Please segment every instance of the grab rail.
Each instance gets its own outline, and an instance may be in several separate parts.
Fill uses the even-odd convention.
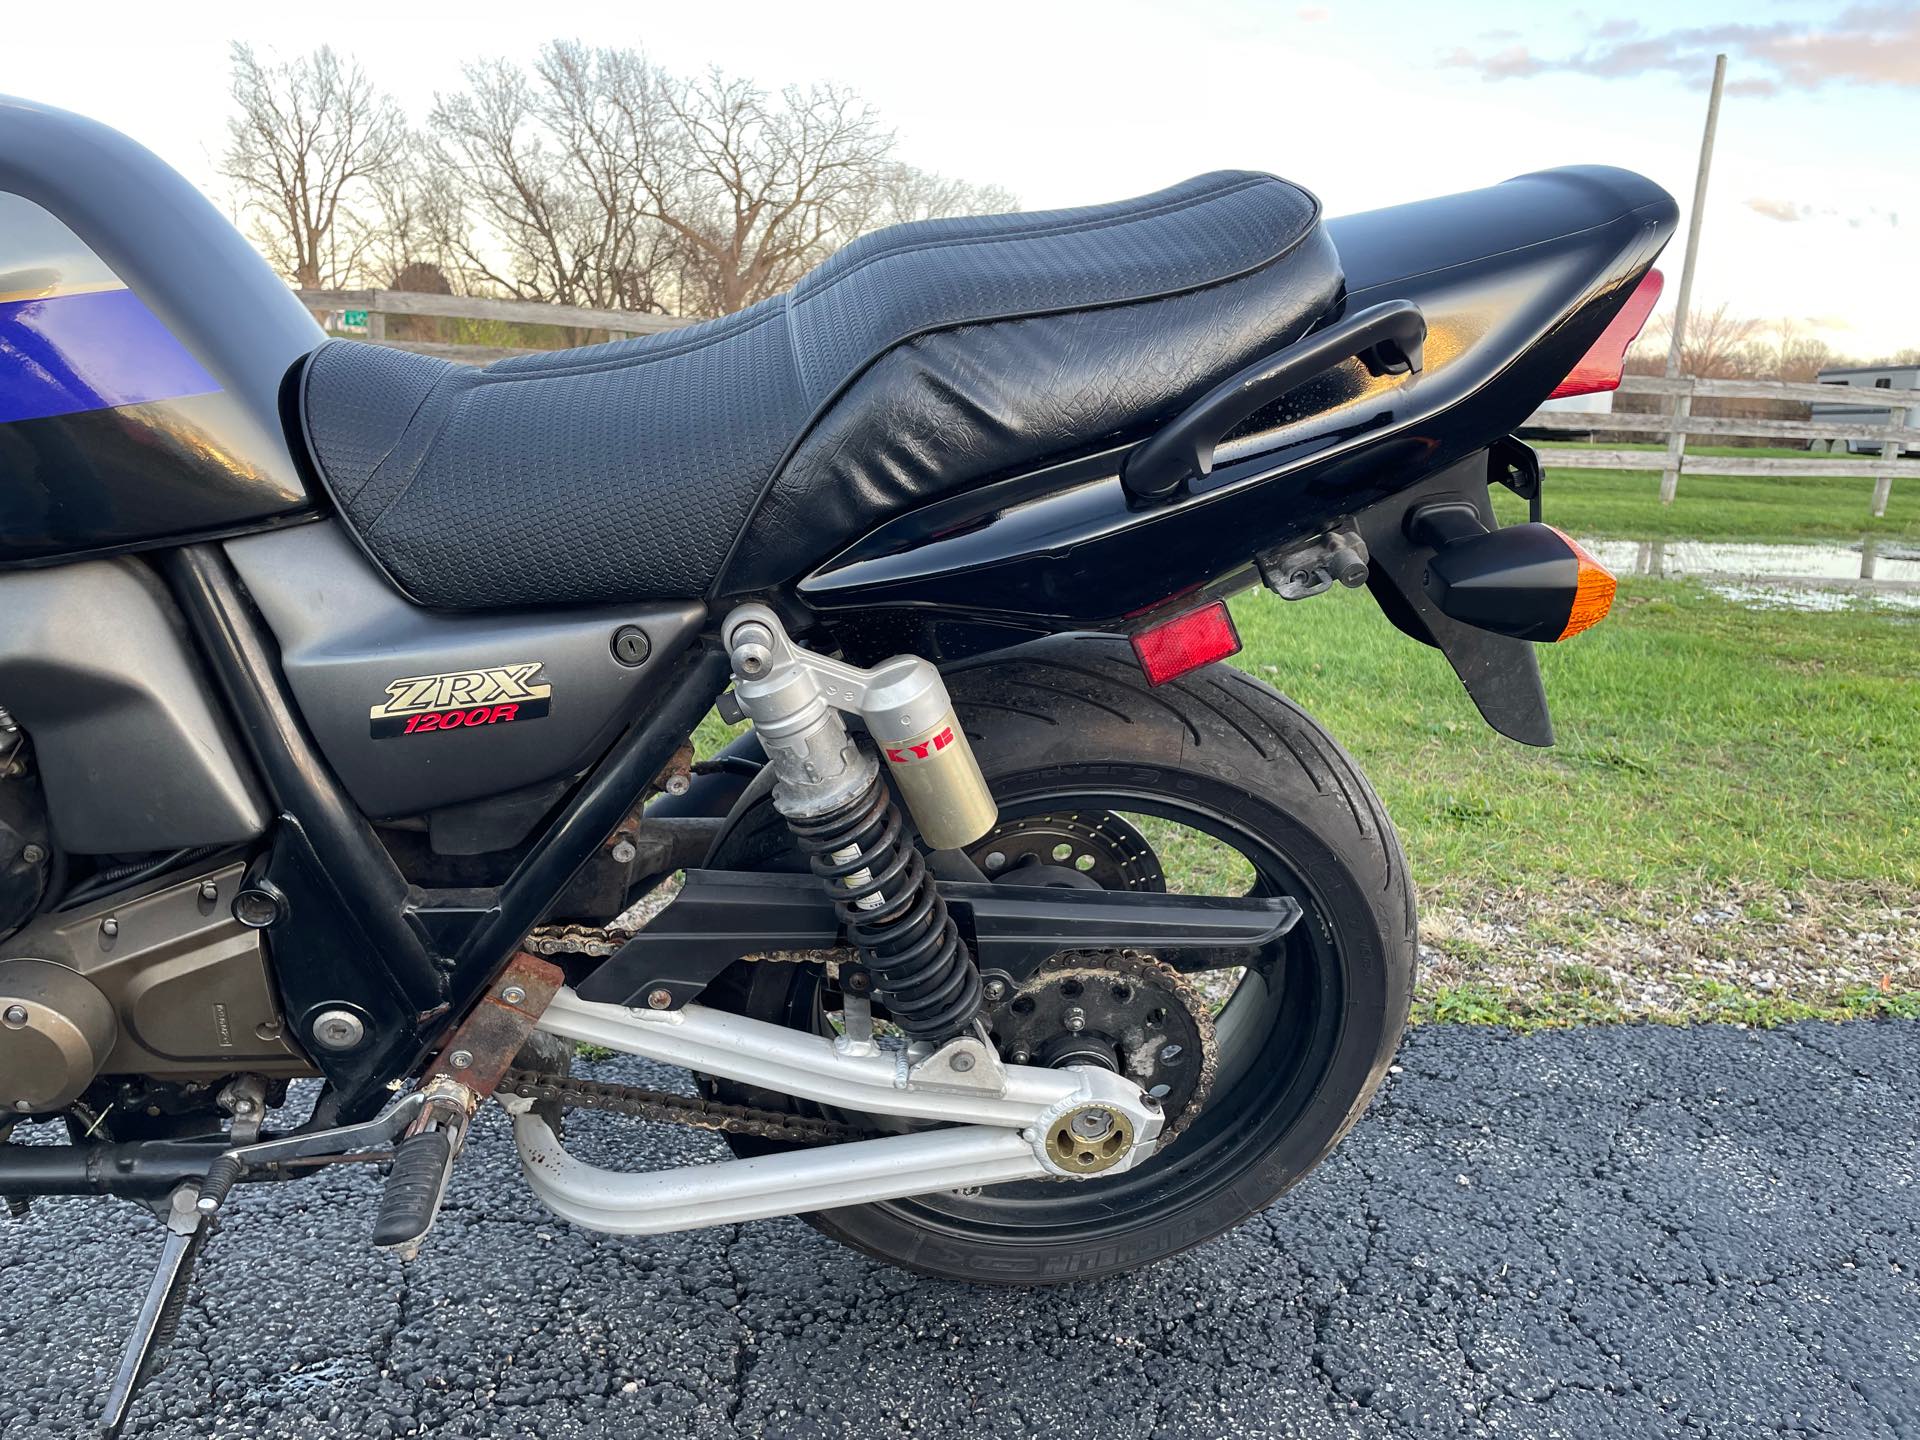
[[[1374,375],[1421,372],[1427,324],[1418,305],[1405,299],[1376,304],[1256,362],[1214,387],[1128,456],[1120,477],[1128,493],[1140,499],[1160,499],[1212,471],[1215,447],[1236,425],[1266,405],[1349,359],[1359,358]]]

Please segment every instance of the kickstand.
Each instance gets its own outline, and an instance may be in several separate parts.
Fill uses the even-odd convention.
[[[167,1231],[160,1260],[102,1411],[101,1434],[106,1437],[118,1436],[138,1393],[148,1379],[164,1367],[166,1349],[174,1337],[187,1298],[193,1269],[214,1222],[198,1208],[198,1190],[194,1185],[184,1185],[173,1191],[165,1220]]]

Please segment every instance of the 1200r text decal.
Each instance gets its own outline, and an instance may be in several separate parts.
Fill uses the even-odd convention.
[[[387,700],[371,709],[371,736],[378,739],[543,718],[550,710],[551,685],[532,681],[542,668],[542,662],[527,662],[474,670],[396,679],[387,686]]]

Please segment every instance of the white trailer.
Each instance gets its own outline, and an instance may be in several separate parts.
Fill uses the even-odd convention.
[[[1820,371],[1816,378],[1821,385],[1869,390],[1880,389],[1909,390],[1920,389],[1920,365],[1836,368]],[[1870,404],[1870,397],[1862,397],[1862,402],[1815,403],[1810,407],[1812,419],[1871,424],[1882,420],[1885,424],[1920,428],[1920,405],[1904,409],[1883,407],[1875,411]],[[1843,442],[1847,453],[1879,455],[1883,447],[1879,441],[1850,439],[1834,443],[1836,450]],[[1903,454],[1920,453],[1909,447]]]

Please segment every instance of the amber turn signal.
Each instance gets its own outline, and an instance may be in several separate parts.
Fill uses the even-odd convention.
[[[1566,544],[1576,560],[1578,569],[1574,596],[1565,625],[1556,640],[1564,640],[1587,630],[1607,616],[1616,594],[1617,582],[1614,576],[1574,540],[1556,527],[1548,526]]]
[[[1434,606],[1445,615],[1477,628],[1534,642],[1551,643],[1571,637],[1599,622],[1608,613],[1615,591],[1614,577],[1579,545],[1554,527],[1534,522],[1453,538],[1441,537],[1426,570],[1425,589]],[[1429,524],[1428,534],[1440,528]]]

